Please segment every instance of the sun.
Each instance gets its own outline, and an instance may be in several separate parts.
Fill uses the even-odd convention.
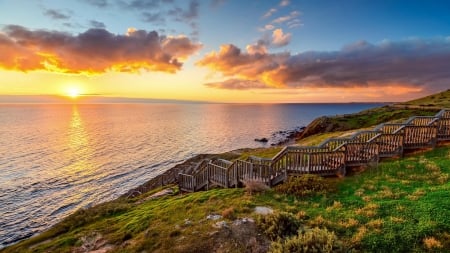
[[[72,98],[74,99],[80,96],[80,89],[77,87],[70,87],[67,91],[67,95]]]

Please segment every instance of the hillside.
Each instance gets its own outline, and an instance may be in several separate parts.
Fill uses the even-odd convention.
[[[414,116],[429,116],[433,115],[442,108],[450,108],[450,89],[442,92],[438,93],[418,99],[405,102],[388,105],[381,107],[365,110],[354,114],[331,116],[326,116],[318,118],[311,122],[301,134],[296,138],[299,140],[315,134],[349,130],[372,127],[379,124],[392,121],[399,121]]]
[[[450,248],[450,148],[442,147],[432,151],[403,159],[383,162],[378,166],[346,178],[325,178],[325,184],[333,186],[331,190],[298,196],[275,190],[268,190],[258,194],[249,194],[243,189],[217,189],[189,194],[179,194],[174,186],[174,193],[168,196],[153,199],[149,198],[155,191],[130,200],[120,199],[85,210],[80,210],[43,234],[19,243],[0,252],[91,252],[88,250],[105,250],[100,252],[251,252],[264,252],[270,243],[270,233],[262,236],[254,222],[259,217],[254,211],[256,207],[267,207],[277,212],[288,212],[294,220],[287,220],[285,226],[298,223],[305,229],[317,227],[333,232],[336,237],[336,251],[358,250],[385,252],[418,251],[448,252]],[[322,183],[313,181],[312,190]],[[284,228],[280,228],[283,234]]]
[[[421,98],[402,103],[398,103],[397,106],[414,106],[422,108],[450,108],[450,89],[448,90]]]

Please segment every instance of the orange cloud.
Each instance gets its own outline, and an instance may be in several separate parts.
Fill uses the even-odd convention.
[[[20,26],[10,25],[5,27],[0,35],[0,68],[23,71],[45,70],[54,72],[73,73],[77,74],[84,73],[104,73],[108,71],[130,72],[149,71],[160,71],[173,73],[181,69],[182,61],[199,50],[203,45],[193,42],[184,36],[172,37],[159,36],[155,31],[148,32],[143,30],[129,29],[125,35],[119,35],[113,34],[104,29],[90,29],[83,33],[76,35],[61,32],[40,30],[32,31]]]
[[[209,87],[225,89],[256,89],[272,87],[279,88],[351,88],[386,87],[401,87],[401,91],[417,89],[405,89],[409,86],[429,91],[439,91],[448,88],[450,81],[450,72],[447,65],[450,61],[450,40],[444,38],[432,40],[420,40],[420,39],[395,42],[386,41],[378,45],[374,45],[363,41],[349,45],[338,51],[322,52],[311,51],[292,55],[288,53],[268,53],[263,44],[259,44],[247,46],[247,52],[243,52],[234,45],[223,45],[218,52],[212,52],[200,60],[197,64],[219,72],[230,79],[220,82],[205,84]]]
[[[285,34],[281,28],[274,30],[272,34],[272,44],[275,46],[279,47],[287,45],[290,42],[292,35],[293,34],[289,33]]]
[[[214,52],[207,54],[204,58],[197,62],[197,66],[204,66],[220,72],[226,76],[240,77],[241,79],[254,80],[255,77],[263,73],[266,73],[279,68],[281,63],[286,61],[289,55],[287,53],[271,54],[266,54],[263,48],[258,48],[258,50],[249,47],[249,52],[241,52],[241,50],[232,44],[222,45],[218,53]]]

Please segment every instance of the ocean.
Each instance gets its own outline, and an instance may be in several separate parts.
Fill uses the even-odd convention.
[[[186,159],[201,153],[217,153],[242,148],[265,147],[276,141],[270,137],[279,130],[290,130],[306,125],[319,116],[351,113],[378,106],[383,104],[354,103],[346,104],[181,104],[102,104],[82,105],[34,104],[0,104],[0,248],[41,232],[80,208],[84,208],[113,199],[136,187]],[[254,138],[269,137],[269,143],[254,142]]]

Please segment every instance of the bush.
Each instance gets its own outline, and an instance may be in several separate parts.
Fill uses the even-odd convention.
[[[270,189],[267,185],[262,182],[254,180],[245,180],[244,183],[246,192],[251,195],[257,193],[259,193],[267,191],[269,189]]]
[[[276,212],[271,214],[263,216],[259,216],[256,221],[258,226],[271,240],[275,240],[281,238],[290,237],[288,236],[296,235],[298,230],[300,227],[300,222],[293,214],[285,212]]]
[[[222,217],[232,220],[236,218],[235,211],[233,207],[230,207],[222,211]]]
[[[295,195],[300,196],[307,196],[317,194],[323,194],[334,190],[334,188],[323,178],[319,176],[310,174],[306,174],[299,177],[289,177],[287,181],[279,186],[275,187],[275,190],[282,193]]]
[[[338,240],[334,232],[330,232],[326,229],[316,228],[309,230],[289,238],[284,241],[277,241],[272,243],[269,252],[275,253],[306,252],[337,252],[342,251],[341,244]]]

